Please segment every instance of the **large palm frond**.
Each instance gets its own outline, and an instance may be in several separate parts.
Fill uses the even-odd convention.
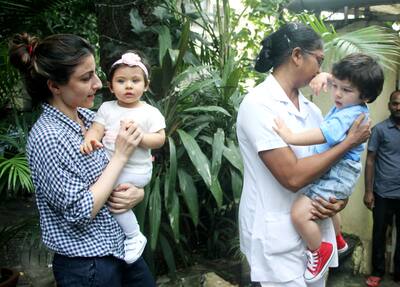
[[[400,40],[398,35],[391,29],[374,25],[356,30],[351,32],[341,33],[336,32],[332,26],[327,26],[324,22],[313,15],[301,15],[300,19],[311,26],[314,30],[320,34],[324,41],[325,45],[324,47],[325,57],[323,68],[325,70],[329,69],[333,63],[347,55],[353,53],[364,53],[374,57],[378,58],[384,68],[395,72],[399,64],[400,56]]]

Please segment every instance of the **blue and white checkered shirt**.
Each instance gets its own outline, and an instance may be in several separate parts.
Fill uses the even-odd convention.
[[[57,253],[72,257],[79,256],[88,257],[112,255],[122,259],[124,254],[123,245],[124,236],[121,229],[107,208],[103,206],[94,219],[90,219],[93,206],[93,197],[89,189],[101,174],[108,162],[106,155],[102,148],[88,155],[82,155],[79,148],[83,140],[83,135],[79,124],[73,121],[53,106],[44,103],[42,114],[30,132],[27,147],[27,153],[33,181],[36,191],[36,198],[40,216],[40,222],[44,244]],[[87,128],[90,126],[94,117],[94,113],[86,109],[79,109],[78,113]]]

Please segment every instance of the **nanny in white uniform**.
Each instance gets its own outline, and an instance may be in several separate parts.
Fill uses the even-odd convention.
[[[299,194],[299,190],[319,177],[348,150],[366,140],[369,135],[369,126],[355,123],[346,140],[322,154],[313,155],[310,147],[289,147],[272,129],[274,118],[281,117],[292,131],[297,131],[319,126],[322,119],[320,110],[311,102],[304,97],[298,89],[308,84],[319,72],[323,56],[323,45],[321,39],[311,28],[299,23],[289,23],[263,40],[262,45],[256,64],[256,71],[266,72],[273,68],[273,72],[267,77],[265,81],[254,88],[244,99],[240,106],[237,121],[237,134],[244,163],[244,182],[239,212],[240,246],[248,261],[251,269],[251,281],[261,282],[262,286],[306,286],[303,275],[306,265],[305,248],[290,219],[290,212],[292,204]],[[329,202],[321,200],[315,203],[315,218],[319,219],[325,240],[336,246],[333,226],[329,217],[344,208],[346,202],[333,200]],[[324,279],[311,286],[325,286]],[[337,265],[337,255],[333,262],[333,267]]]

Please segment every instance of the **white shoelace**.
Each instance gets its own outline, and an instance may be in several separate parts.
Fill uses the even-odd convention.
[[[318,250],[313,252],[307,250],[306,252],[307,260],[308,258],[307,266],[307,270],[308,268],[311,272],[315,272],[316,270],[319,258]]]

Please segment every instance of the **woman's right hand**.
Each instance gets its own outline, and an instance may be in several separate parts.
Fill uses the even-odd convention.
[[[136,122],[131,122],[121,121],[119,132],[117,137],[115,141],[115,147],[114,156],[120,157],[123,161],[127,161],[129,157],[132,153],[137,147],[141,141],[143,137],[143,133]]]
[[[349,141],[352,147],[353,146],[354,147],[359,145],[366,141],[367,141],[371,134],[371,120],[364,121],[366,115],[364,114],[360,114],[354,122],[349,131],[345,140]]]
[[[109,210],[113,213],[122,213],[133,208],[143,200],[144,196],[144,188],[139,188],[133,185],[128,183],[124,183],[117,186],[113,191],[110,196],[108,200],[108,206]]]

